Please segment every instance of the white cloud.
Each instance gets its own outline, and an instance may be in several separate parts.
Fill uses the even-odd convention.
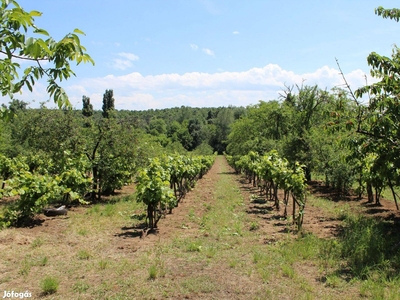
[[[197,50],[198,48],[199,47],[195,44],[190,44],[191,49],[193,50]]]
[[[232,34],[237,35],[241,33],[238,31],[233,31]]]
[[[120,52],[122,53],[118,53],[118,55],[131,61],[135,61],[139,60],[139,57],[136,55],[132,53]]]
[[[240,72],[227,72],[207,73],[193,72],[181,74],[174,73],[144,76],[138,72],[134,72],[121,76],[109,75],[105,77],[84,80],[80,84],[89,92],[88,96],[98,98],[94,105],[99,109],[101,108],[102,94],[97,97],[95,93],[103,92],[104,89],[114,89],[117,109],[142,109],[172,107],[184,105],[195,106],[218,106],[255,104],[259,100],[270,100],[277,99],[285,85],[301,84],[305,80],[304,84],[312,86],[316,84],[323,89],[330,89],[335,86],[343,86],[343,80],[338,70],[325,66],[313,72],[297,74],[292,71],[283,69],[274,63],[261,68],[254,68]],[[359,69],[346,74],[346,78],[354,90],[364,84],[364,73]]]
[[[163,104],[160,99],[156,99],[152,94],[146,93],[133,93],[131,94],[114,96],[115,100],[115,105],[117,109],[122,110],[145,110],[150,107],[155,108],[162,108]],[[92,103],[98,103],[96,106],[101,107],[103,99],[103,95],[100,96],[95,94],[94,98],[95,102]]]
[[[203,48],[202,51],[208,55],[214,57],[215,55],[213,51],[207,48]]]
[[[155,91],[160,92],[180,90],[190,91],[193,90],[265,90],[265,88],[274,87],[280,88],[287,84],[300,84],[304,80],[306,85],[311,85],[318,84],[321,88],[337,86],[343,84],[343,80],[338,70],[325,66],[311,73],[296,74],[292,71],[288,71],[275,64],[270,64],[261,68],[253,68],[249,70],[240,72],[227,72],[207,73],[193,72],[181,74],[172,73],[166,74],[144,76],[138,72],[134,72],[124,75],[119,76],[111,75],[101,78],[85,79],[81,84],[87,89],[91,89],[103,86],[108,86],[108,88],[121,89],[128,88],[135,91]],[[360,70],[356,70],[346,75],[347,80],[354,84],[357,87],[363,85],[364,81],[364,73]]]
[[[131,62],[139,60],[139,57],[136,55],[132,53],[121,52],[117,54],[120,58],[117,58],[113,59],[112,67],[119,70],[125,70],[133,66],[133,63]]]
[[[286,86],[299,85],[305,80],[304,84],[310,86],[317,85],[324,90],[337,86],[343,87],[344,82],[338,70],[327,66],[322,67],[312,72],[297,74],[292,71],[282,69],[279,65],[270,64],[263,67],[256,67],[245,71],[208,73],[192,72],[181,74],[172,73],[144,76],[138,72],[133,72],[122,76],[110,75],[99,78],[91,78],[78,81],[72,85],[64,86],[74,106],[80,110],[82,95],[90,97],[95,109],[101,109],[103,93],[107,89],[114,89],[115,105],[117,109],[141,110],[153,108],[179,107],[180,106],[213,107],[233,105],[244,106],[255,104],[260,100],[266,101],[278,99],[280,93]],[[47,100],[48,96],[44,85],[35,85],[34,94],[24,92],[19,99],[27,101],[37,99],[36,103]],[[344,75],[353,90],[365,84],[364,73],[360,70],[355,70]],[[5,101],[0,97],[0,103],[6,103],[10,100]],[[374,82],[369,78],[369,83]]]
[[[132,62],[129,60],[125,60],[117,58],[113,60],[113,68],[121,70],[125,70],[133,66]]]

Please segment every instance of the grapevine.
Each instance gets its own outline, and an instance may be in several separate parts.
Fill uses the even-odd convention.
[[[274,206],[278,211],[280,208],[280,202],[278,198],[278,188],[284,189],[284,197],[283,202],[285,206],[284,216],[287,217],[287,207],[290,195],[293,202],[293,221],[297,226],[298,230],[302,228],[306,199],[306,180],[304,171],[302,166],[297,162],[291,168],[286,158],[281,158],[275,149],[262,156],[251,150],[247,155],[240,157],[234,157],[227,155],[227,160],[230,165],[234,167],[236,171],[244,174],[253,185],[259,187],[261,193],[264,192],[269,199],[274,201]],[[298,212],[295,211],[298,206]]]
[[[151,229],[157,228],[157,224],[162,215],[166,214],[167,210],[171,211],[185,195],[190,189],[194,187],[195,181],[203,176],[212,165],[215,158],[214,156],[195,156],[193,157],[181,155],[174,155],[170,156],[164,156],[157,158],[150,159],[147,167],[139,171],[135,182],[137,183],[135,196],[138,202],[143,202],[147,207],[147,213],[148,227]]]

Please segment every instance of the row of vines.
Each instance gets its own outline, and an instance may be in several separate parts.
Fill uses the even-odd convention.
[[[278,211],[280,208],[280,201],[278,197],[278,189],[282,189],[284,192],[283,202],[285,207],[283,216],[287,217],[287,207],[291,196],[292,202],[292,213],[293,221],[300,231],[302,226],[306,201],[306,189],[307,187],[305,173],[302,166],[296,162],[292,167],[286,158],[281,158],[276,150],[273,150],[262,155],[262,156],[251,150],[247,155],[241,156],[226,156],[229,164],[234,168],[237,173],[243,173],[254,186],[259,186],[261,195],[263,192],[269,199],[274,201],[274,206]]]
[[[55,165],[51,159],[44,160],[38,155],[9,158],[0,154],[0,175],[2,179],[0,187],[0,199],[4,197],[10,197],[15,199],[6,208],[1,219],[1,226],[3,227],[23,225],[31,221],[35,215],[42,212],[47,205],[54,204],[69,204],[73,201],[84,204],[88,203],[85,197],[93,193],[93,181],[92,166],[85,156],[75,157],[66,152],[63,157],[62,164]],[[128,176],[132,179],[136,177],[137,188],[136,195],[137,200],[147,205],[147,214],[150,228],[155,228],[159,219],[167,210],[171,211],[194,185],[196,180],[202,177],[209,169],[215,160],[215,156],[198,156],[173,155],[150,159],[146,167],[137,172],[133,172]],[[129,179],[125,184],[131,183]]]
[[[143,202],[147,207],[147,213],[148,225],[150,229],[156,228],[161,216],[169,212],[174,208],[190,189],[194,187],[196,180],[201,178],[211,168],[216,156],[196,156],[174,155],[172,156],[164,156],[150,159],[148,166],[139,171],[136,177],[136,197],[139,202]]]

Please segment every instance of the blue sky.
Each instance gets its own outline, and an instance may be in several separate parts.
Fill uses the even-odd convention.
[[[284,87],[298,84],[315,85],[328,90],[343,83],[334,58],[337,58],[351,86],[355,89],[365,82],[364,75],[370,73],[365,57],[373,51],[390,57],[392,47],[400,38],[400,24],[374,15],[374,9],[379,6],[387,8],[400,7],[399,1],[371,0],[334,0],[328,1],[312,0],[246,0],[67,0],[18,0],[19,4],[27,11],[38,10],[44,14],[35,20],[38,26],[47,30],[54,38],[59,39],[77,27],[86,33],[80,40],[97,64],[74,66],[76,77],[62,83],[75,107],[80,109],[83,94],[90,97],[95,109],[101,109],[103,95],[106,89],[113,89],[116,109],[140,110],[182,106],[201,107],[256,104],[260,100],[276,100]],[[47,100],[45,81],[37,83],[33,93],[25,91],[16,97],[31,103],[30,107],[37,107],[40,102]],[[0,98],[0,103],[7,103],[10,99]]]

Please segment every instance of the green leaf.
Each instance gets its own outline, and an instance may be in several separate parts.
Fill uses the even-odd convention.
[[[30,92],[34,91],[33,90],[33,89],[29,81],[26,80],[25,82]]]
[[[33,32],[36,33],[41,34],[46,36],[50,36],[48,32],[46,30],[38,28],[39,29],[37,29]]]
[[[77,27],[76,30],[75,28],[73,32],[79,34],[85,35],[85,33],[79,29]]]
[[[42,13],[38,11],[32,10],[29,14],[30,16],[35,17],[39,17],[43,14]]]

